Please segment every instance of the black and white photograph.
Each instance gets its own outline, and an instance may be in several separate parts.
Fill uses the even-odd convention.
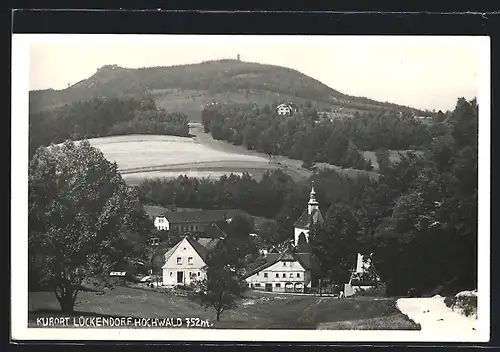
[[[13,34],[12,40],[12,146],[11,319],[13,339],[36,340],[273,341],[305,342],[364,341],[487,342],[490,336],[490,229],[489,225],[490,73],[490,41],[488,36],[338,36]]]

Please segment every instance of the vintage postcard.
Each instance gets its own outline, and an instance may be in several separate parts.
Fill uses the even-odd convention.
[[[484,36],[353,36],[21,35],[12,37],[12,137],[11,328],[13,340],[58,340],[346,342],[488,342],[490,334],[490,230],[489,226],[490,74],[490,39]]]

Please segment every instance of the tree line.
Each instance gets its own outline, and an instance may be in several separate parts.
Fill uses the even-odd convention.
[[[413,116],[388,112],[376,114],[369,113],[363,114],[357,113],[354,118],[340,118],[331,120],[308,104],[291,116],[279,116],[274,106],[259,107],[255,104],[232,104],[214,103],[206,106],[202,113],[202,121],[205,132],[210,133],[216,139],[227,141],[236,145],[242,145],[251,150],[285,156],[304,161],[304,166],[309,167],[315,162],[323,162],[347,168],[371,170],[372,164],[361,155],[360,150],[396,149],[396,150],[423,149],[432,140],[433,130],[416,120]]]
[[[440,132],[420,156],[410,153],[393,163],[385,151],[377,152],[381,175],[377,181],[364,176],[351,179],[330,170],[321,170],[312,175],[325,222],[312,228],[309,246],[321,265],[320,276],[343,284],[348,277],[358,251],[371,256],[374,273],[386,283],[389,295],[406,294],[411,288],[420,293],[445,293],[477,287],[477,154],[477,138],[478,108],[476,101],[461,99],[440,126]],[[293,224],[306,209],[311,180],[296,182],[279,170],[268,173],[258,182],[248,175],[223,177],[219,180],[199,180],[181,177],[175,180],[148,180],[134,189],[126,185],[118,172],[116,163],[111,163],[86,141],[78,144],[68,141],[60,146],[38,148],[30,162],[29,169],[28,231],[30,283],[41,281],[51,285],[63,311],[71,312],[84,278],[107,274],[131,256],[146,256],[145,244],[152,227],[141,206],[144,202],[162,205],[203,208],[240,208],[251,214],[267,217],[271,220],[259,229],[260,242],[287,246],[293,237]],[[232,239],[224,242],[228,247],[219,248],[212,269],[227,277],[227,285],[209,289],[217,292],[234,283],[234,277],[246,263],[245,259],[255,253],[255,244],[240,236],[249,231],[248,224],[236,222],[226,229]],[[232,298],[222,304],[211,296],[201,299],[206,304],[215,304],[223,310],[232,305]],[[235,261],[225,254],[236,250]]]
[[[477,131],[478,107],[475,99],[470,101],[461,98],[448,118],[445,133],[435,138],[422,157],[410,153],[395,164],[390,162],[387,154],[381,152],[377,156],[381,173],[379,180],[367,186],[355,204],[335,203],[328,209],[325,223],[312,229],[311,244],[313,251],[320,259],[324,275],[335,280],[345,281],[349,274],[347,263],[355,263],[357,251],[371,255],[373,267],[378,275],[387,284],[388,294],[401,295],[413,290],[418,294],[428,293],[453,294],[462,289],[477,288]]]
[[[187,118],[184,114],[176,112],[170,113],[162,109],[158,109],[153,99],[147,97],[141,98],[109,98],[97,97],[91,100],[80,101],[53,109],[36,112],[30,111],[29,121],[30,155],[40,146],[45,146],[51,143],[59,143],[68,139],[75,140],[115,135],[140,133],[141,134],[163,134],[181,136],[189,136],[189,130]]]
[[[310,187],[310,180],[296,182],[288,175],[280,170],[273,170],[265,173],[259,182],[248,174],[223,176],[218,179],[202,179],[180,176],[175,179],[146,179],[137,186],[137,190],[140,201],[146,204],[154,204],[166,207],[173,205],[187,208],[220,209],[234,208],[243,210],[249,214],[274,220],[261,225],[261,240],[264,244],[276,245],[290,238],[290,231],[293,231],[293,224],[304,211],[309,198]],[[325,209],[335,202],[350,202],[351,198],[359,196],[365,187],[372,182],[368,176],[362,175],[356,178],[350,178],[333,170],[321,169],[315,173],[315,187],[318,193],[317,199]]]
[[[372,263],[377,275],[387,284],[389,295],[406,294],[409,289],[414,289],[421,293],[438,292],[442,293],[475,287],[477,278],[477,129],[478,107],[475,100],[468,101],[462,98],[457,101],[456,108],[446,116],[446,120],[421,155],[409,152],[398,161],[390,161],[388,152],[381,150],[376,152],[381,175],[377,181],[364,176],[353,179],[343,176],[332,170],[319,170],[312,175],[326,223],[313,228],[309,246],[321,263],[323,276],[339,283],[347,282],[358,252],[372,256]],[[185,207],[228,208],[240,208],[253,215],[275,220],[263,224],[259,230],[262,242],[275,245],[292,240],[293,224],[305,209],[308,200],[311,180],[296,182],[278,170],[266,174],[261,181],[254,180],[248,175],[223,177],[218,180],[200,180],[181,177],[175,180],[147,180],[138,186],[140,201],[166,205],[175,203]]]

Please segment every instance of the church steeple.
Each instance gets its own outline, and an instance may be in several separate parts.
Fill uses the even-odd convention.
[[[314,189],[314,181],[312,181],[312,186],[310,194],[310,199],[308,203],[308,214],[313,214],[311,213],[315,210],[318,210],[319,206],[319,204],[317,200],[316,199],[316,193]]]

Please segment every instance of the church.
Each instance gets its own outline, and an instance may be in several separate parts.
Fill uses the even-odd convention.
[[[269,253],[266,258],[266,262],[262,265],[243,276],[243,281],[244,279],[250,289],[261,290],[276,292],[305,293],[309,292],[313,285],[317,284],[316,279],[319,275],[319,264],[316,259],[311,253],[309,245],[310,230],[313,225],[323,223],[324,219],[319,207],[313,181],[308,202],[307,207],[299,218],[294,224],[294,228],[293,247],[281,252],[274,250]],[[354,277],[361,275],[367,270],[369,264],[365,263],[365,258],[360,254],[358,254],[353,273]],[[345,286],[346,295],[350,295],[361,288],[365,288],[370,286],[357,287],[358,284],[351,280],[343,286]]]
[[[268,254],[266,258],[266,263],[262,265],[243,276],[243,278],[251,289],[262,290],[274,292],[289,292],[302,293],[307,292],[312,286],[313,278],[317,272],[319,265],[308,249],[309,235],[310,229],[313,224],[322,223],[324,220],[317,201],[313,183],[310,194],[310,199],[304,212],[294,224],[294,246],[280,253],[276,251]]]
[[[312,186],[310,194],[310,197],[307,208],[299,218],[294,224],[294,246],[299,248],[299,242],[306,241],[304,242],[309,243],[309,234],[311,225],[324,222],[322,214],[319,208],[319,204],[316,198],[316,193],[314,189],[314,181],[312,181]]]

